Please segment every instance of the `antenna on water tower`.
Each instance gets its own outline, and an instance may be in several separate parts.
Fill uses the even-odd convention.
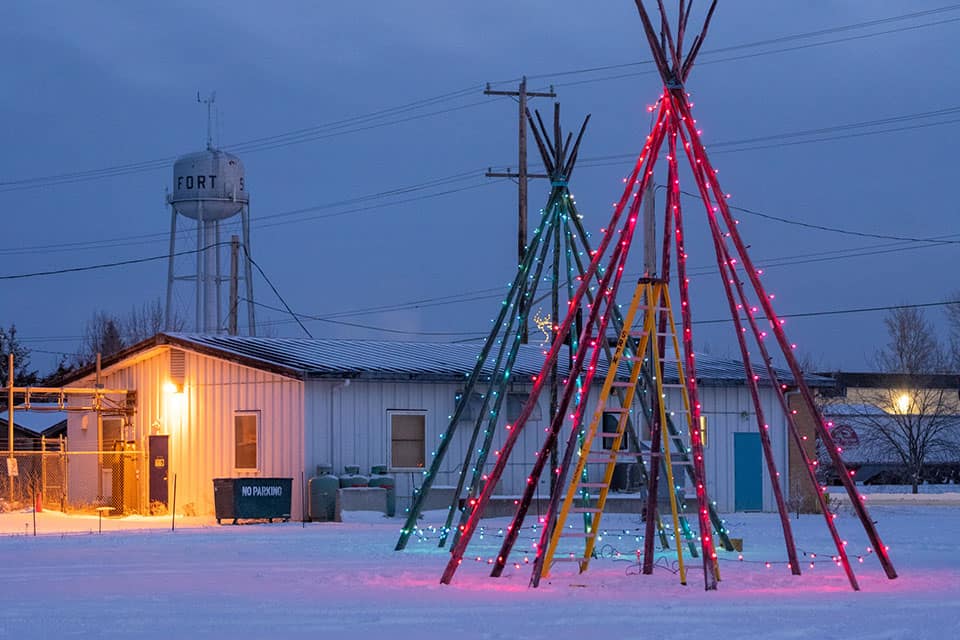
[[[197,102],[207,106],[207,129],[206,150],[178,157],[173,166],[173,192],[165,198],[171,209],[171,226],[169,250],[165,329],[173,331],[173,290],[176,281],[187,281],[195,284],[195,316],[194,331],[202,333],[236,332],[236,321],[226,326],[226,318],[236,314],[239,301],[232,300],[228,312],[224,314],[222,284],[230,279],[224,276],[222,247],[230,244],[220,239],[220,223],[240,213],[247,315],[247,334],[255,336],[255,327],[250,250],[249,215],[249,194],[246,189],[243,164],[237,156],[217,149],[213,144],[213,123],[212,114],[215,92],[203,99],[198,91]],[[196,221],[196,265],[194,273],[175,275],[174,257],[178,254],[176,246],[178,215]]]
[[[199,90],[197,93],[197,102],[201,104],[205,104],[207,108],[207,135],[206,146],[207,150],[213,150],[213,145],[212,112],[213,105],[216,99],[216,92],[212,91],[207,98],[202,98]]]

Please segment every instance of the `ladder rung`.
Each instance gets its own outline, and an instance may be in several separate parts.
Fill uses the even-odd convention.
[[[606,439],[618,437],[623,434],[619,432],[598,432],[594,437],[601,437]]]
[[[614,387],[630,388],[635,385],[629,381],[614,381],[611,386]]]
[[[622,407],[607,407],[603,410],[608,413],[628,413],[629,409]]]
[[[601,513],[601,509],[594,507],[573,507],[568,510],[572,513],[593,513],[591,514]]]
[[[683,454],[672,452],[671,464],[676,465],[692,465],[692,461],[688,459],[682,459]],[[631,455],[639,455],[645,458],[654,458],[652,457],[664,458],[665,454],[661,453],[645,452]]]
[[[582,482],[578,484],[578,488],[608,488],[609,485],[605,483],[596,483]]]
[[[636,458],[642,454],[634,452],[625,452],[610,452],[610,454],[596,454],[592,456],[588,456],[586,462],[589,464],[608,464],[613,461],[618,457],[624,458],[622,457]]]
[[[553,562],[582,562],[585,558],[578,556],[571,557],[567,555],[568,556],[554,556]]]
[[[596,533],[572,532],[563,532],[560,537],[577,538],[592,538],[596,537]]]
[[[610,454],[592,454],[587,456],[587,463],[607,463],[611,461],[615,458],[615,453],[611,452]]]

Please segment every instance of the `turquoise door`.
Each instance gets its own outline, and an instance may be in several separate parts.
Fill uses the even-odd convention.
[[[762,511],[762,461],[761,442],[759,433],[734,433],[734,453],[735,475],[734,479],[735,497],[735,511]]]

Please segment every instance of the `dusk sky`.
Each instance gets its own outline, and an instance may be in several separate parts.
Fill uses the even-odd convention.
[[[485,84],[509,91],[525,73],[531,89],[556,89],[566,130],[592,114],[571,187],[587,227],[598,237],[651,124],[647,108],[661,91],[634,3],[628,0],[458,3],[433,0],[352,2],[5,3],[0,10],[0,56],[4,57],[0,170],[0,325],[15,323],[42,374],[78,348],[83,326],[97,310],[123,316],[134,306],[164,298],[170,213],[164,202],[175,157],[204,148],[207,115],[196,94],[216,91],[215,143],[244,161],[252,215],[251,254],[294,311],[326,318],[305,323],[314,336],[448,341],[483,336],[516,267],[516,185],[484,177],[485,168],[516,168],[516,103],[482,95]],[[957,276],[956,144],[960,110],[960,5],[938,0],[814,0],[803,2],[721,1],[697,67],[688,83],[705,142],[733,205],[778,218],[865,234],[860,235],[803,227],[740,211],[741,228],[781,314],[797,314],[940,302],[960,288]],[[787,319],[787,334],[823,369],[868,370],[885,338],[882,311]],[[703,323],[728,316],[701,204],[685,201],[696,348],[724,356],[738,352],[729,323]],[[305,336],[289,316],[269,308],[283,306],[259,274],[254,280],[260,334]],[[153,257],[143,264],[15,279],[8,276]],[[529,202],[532,224],[549,191],[545,181],[532,181]],[[944,332],[943,309],[930,306],[924,313]],[[177,308],[191,319],[190,296],[181,288]],[[552,101],[538,97],[530,106],[550,112]],[[541,170],[531,143],[531,171]],[[639,249],[630,262],[639,271]]]

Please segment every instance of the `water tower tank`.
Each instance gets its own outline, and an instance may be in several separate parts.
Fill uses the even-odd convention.
[[[172,206],[181,214],[189,218],[209,221],[226,219],[240,212],[243,206],[249,203],[249,195],[245,189],[243,165],[237,156],[215,149],[206,150],[181,156],[174,164],[173,193],[168,199]]]

